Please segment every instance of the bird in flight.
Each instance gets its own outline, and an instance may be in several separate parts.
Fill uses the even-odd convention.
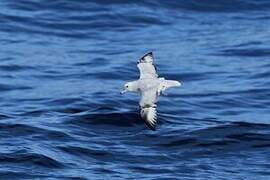
[[[138,62],[137,67],[138,67],[140,72],[140,76],[138,80],[130,82],[127,82],[124,86],[123,91],[122,89],[121,94],[123,94],[126,92],[136,92],[140,94],[141,98],[140,103],[139,101],[140,109],[141,109],[140,114],[142,118],[145,122],[148,127],[152,130],[156,130],[157,118],[157,110],[156,112],[157,104],[157,100],[158,96],[162,95],[166,89],[173,87],[177,87],[181,86],[181,83],[177,81],[173,80],[167,80],[163,77],[159,78],[154,65],[153,53],[149,52],[141,58]]]

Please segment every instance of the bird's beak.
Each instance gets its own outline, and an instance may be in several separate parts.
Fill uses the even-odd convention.
[[[123,89],[120,93],[121,94],[123,94],[128,91],[125,89]]]

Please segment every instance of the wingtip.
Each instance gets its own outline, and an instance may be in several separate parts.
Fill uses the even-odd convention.
[[[155,107],[148,107],[141,109],[141,116],[148,128],[149,128],[154,131],[156,130],[157,122],[157,116]]]
[[[138,62],[139,63],[147,62],[150,60],[144,59],[149,56],[151,57],[147,59],[151,59],[150,62],[153,62],[153,52],[151,51],[147,53],[142,57],[140,59]]]
[[[156,126],[152,126],[147,124],[148,128],[152,130],[152,131],[156,131]]]
[[[144,118],[143,118],[145,123],[149,129],[153,130],[151,131],[156,131],[156,123],[153,124],[149,123],[149,121]]]
[[[151,51],[149,52],[143,56],[143,58],[149,56],[152,58],[153,58],[153,52]]]
[[[146,56],[149,55],[151,55],[152,57],[153,53],[152,51],[151,51],[147,53]]]

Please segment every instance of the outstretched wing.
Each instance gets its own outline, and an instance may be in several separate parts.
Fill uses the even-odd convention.
[[[137,68],[138,66],[140,73],[140,79],[145,79],[149,78],[149,79],[153,78],[157,78],[158,76],[157,71],[156,73],[156,68],[153,63],[153,56],[152,52],[150,52],[148,53],[141,58],[138,62]]]
[[[155,130],[156,128],[157,120],[157,116],[156,107],[145,107],[147,108],[142,108],[140,113],[147,126],[152,130]]]
[[[141,99],[140,101],[141,113],[140,113],[142,118],[143,118],[146,124],[150,129],[155,130],[156,125],[157,121],[156,105],[157,99],[157,89],[155,88],[153,88],[146,91],[142,92],[141,93]]]

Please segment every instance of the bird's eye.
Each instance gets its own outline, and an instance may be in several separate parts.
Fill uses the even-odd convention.
[[[128,85],[126,85],[126,88],[128,88]]]

